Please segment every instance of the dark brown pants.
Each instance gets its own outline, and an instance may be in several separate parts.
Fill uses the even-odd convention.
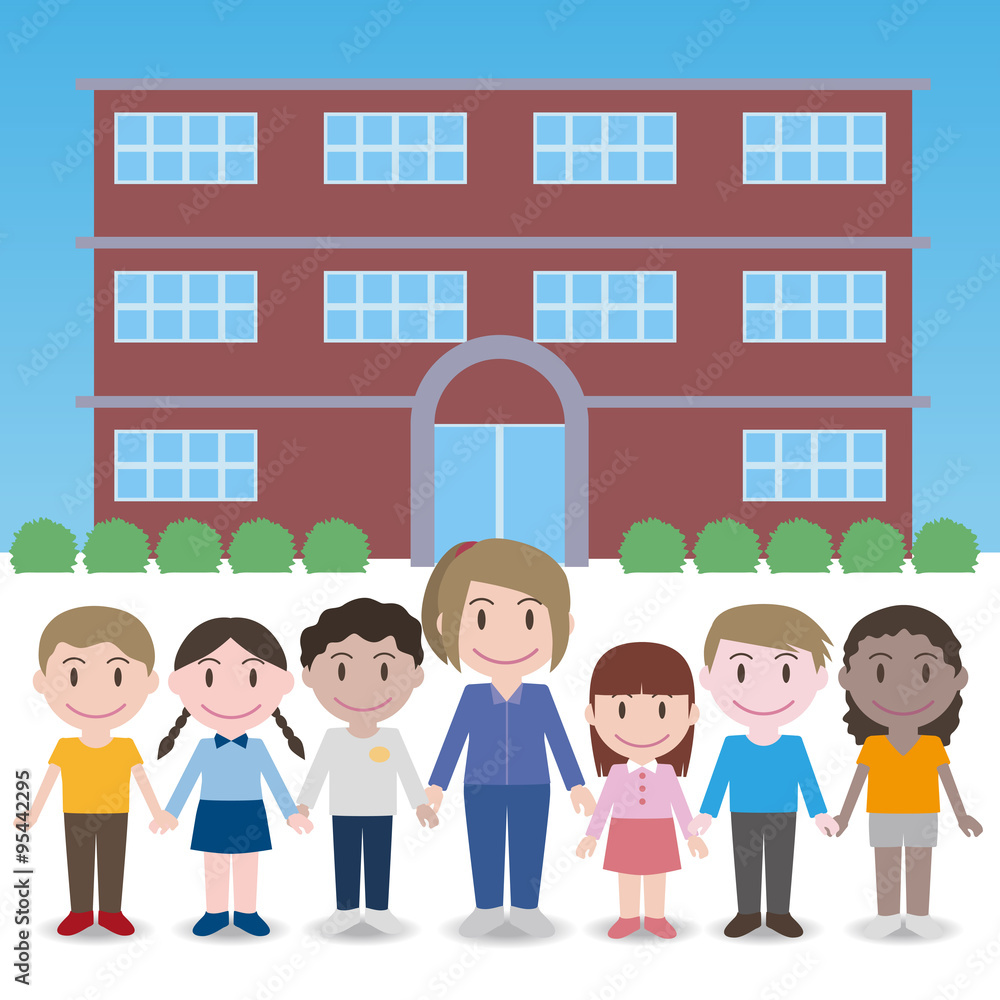
[[[99,910],[111,913],[120,912],[125,858],[128,813],[93,814],[64,813],[71,908],[72,912],[88,912],[93,910],[95,853],[98,862]]]

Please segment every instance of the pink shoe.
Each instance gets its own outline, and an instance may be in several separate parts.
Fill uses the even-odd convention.
[[[661,938],[672,939],[676,937],[676,929],[664,918],[652,918],[646,915],[644,925],[646,930]]]
[[[639,930],[640,924],[640,920],[638,916],[633,918],[621,918],[608,930],[608,936],[613,939],[621,939]]]

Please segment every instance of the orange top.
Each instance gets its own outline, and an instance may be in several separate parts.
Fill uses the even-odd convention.
[[[885,734],[867,738],[856,762],[869,766],[867,808],[868,813],[935,813],[940,811],[939,785],[937,768],[950,762],[941,739],[935,736],[919,736],[913,747],[905,754],[900,754]]]

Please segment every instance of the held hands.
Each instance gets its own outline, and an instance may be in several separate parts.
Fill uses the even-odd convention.
[[[818,829],[827,836],[831,837],[835,835],[839,836],[839,832],[841,832],[841,828],[837,819],[830,816],[826,812],[815,816],[815,822]]]
[[[977,837],[983,832],[983,827],[978,821],[966,813],[964,813],[956,816],[960,828],[967,837],[971,835]]]
[[[443,800],[443,790],[440,786],[434,785],[426,787],[425,791],[430,807],[437,812]]]
[[[837,826],[836,836],[839,837],[844,833],[847,828],[850,818],[842,813],[833,819]]]
[[[701,813],[693,818],[689,824],[687,832],[691,837],[699,837],[707,831],[711,825],[712,821],[711,815],[706,813]]]
[[[686,840],[688,848],[692,856],[701,859],[706,857],[709,854],[707,846],[699,836],[692,836]]]
[[[576,785],[570,791],[572,805],[577,813],[582,811],[585,816],[591,816],[596,808],[596,802],[591,792],[583,785]]]
[[[576,850],[577,856],[581,858],[592,856],[596,848],[597,840],[594,836],[585,836],[580,842]]]
[[[153,818],[149,825],[150,832],[162,834],[170,830],[176,829],[178,825],[178,819],[165,810],[161,809]]]
[[[313,823],[308,818],[299,811],[290,815],[287,820],[287,824],[298,833],[310,833],[313,829]],[[300,805],[299,810],[303,809]]]
[[[437,826],[440,821],[435,811],[430,804],[420,804],[416,809],[416,816],[422,826],[433,828]]]

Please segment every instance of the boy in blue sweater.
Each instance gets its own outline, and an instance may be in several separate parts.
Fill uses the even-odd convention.
[[[705,643],[705,665],[699,679],[726,715],[747,728],[747,734],[726,737],[698,815],[690,822],[690,835],[702,835],[718,814],[728,787],[731,815],[738,912],[724,930],[727,937],[740,937],[761,926],[761,875],[766,866],[767,926],[783,936],[800,937],[802,928],[789,913],[795,827],[799,793],[820,831],[831,837],[838,831],[837,822],[829,816],[801,737],[781,734],[781,727],[800,716],[827,682],[828,637],[812,619],[796,609],[774,605],[749,605],[728,610],[715,619]]]

